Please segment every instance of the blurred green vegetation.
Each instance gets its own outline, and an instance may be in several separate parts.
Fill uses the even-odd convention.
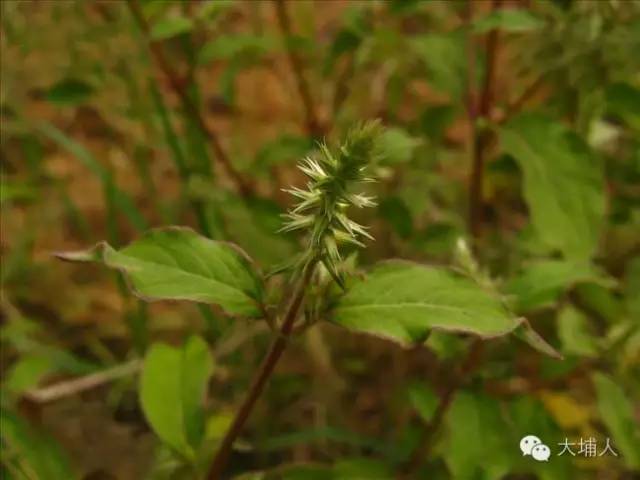
[[[295,336],[236,445],[228,469],[229,479],[631,479],[640,476],[640,4],[638,0],[209,0],[54,1],[8,0],[1,2],[0,176],[1,238],[1,477],[9,479],[201,479],[274,334],[262,320],[231,318],[218,307],[164,301],[147,304],[130,294],[124,274],[53,259],[54,252],[81,250],[105,239],[118,250],[152,227],[186,224],[211,239],[234,242],[251,255],[261,272],[272,272],[303,249],[298,236],[278,232],[292,200],[282,189],[305,184],[296,164],[325,139],[333,146],[353,124],[378,117],[386,127],[380,141],[384,153],[374,172],[379,181],[366,187],[378,207],[353,213],[377,240],[346,258],[342,268],[357,280],[378,261],[391,258],[471,268],[481,287],[499,295],[499,303],[527,321],[550,347],[526,328],[515,333],[530,344],[562,353],[563,361],[544,355],[511,336],[485,340],[424,326],[408,349],[386,339],[350,332],[326,321]],[[617,456],[558,455],[561,442],[595,438],[600,452],[608,438]],[[518,443],[524,435],[536,435],[552,449],[548,463],[523,456]],[[349,302],[386,294],[374,274],[345,295]],[[267,314],[286,300],[287,284],[277,275],[268,278]],[[453,302],[471,311],[479,305],[453,292]],[[459,238],[471,244],[474,257],[460,259]],[[425,279],[406,275],[407,290]],[[317,284],[318,298],[330,289]]]

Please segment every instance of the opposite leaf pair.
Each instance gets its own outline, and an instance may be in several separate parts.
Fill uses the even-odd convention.
[[[548,354],[558,354],[535,334],[524,319],[515,317],[505,308],[498,296],[471,279],[446,269],[400,261],[391,261],[375,266],[369,275],[354,283],[326,312],[325,319],[353,330],[382,336],[406,345],[422,343],[432,329],[469,333],[483,337],[493,337],[507,334],[515,330],[534,347]],[[120,250],[116,250],[103,242],[87,252],[59,254],[61,258],[78,261],[99,261],[126,274],[135,293],[146,300],[187,300],[218,305],[231,315],[252,318],[263,317],[266,310],[263,279],[246,254],[234,244],[210,240],[185,227],[170,227],[150,231],[138,240]],[[368,235],[364,228],[346,217],[346,208],[372,205],[371,198],[350,192],[350,185],[367,179],[365,169],[378,153],[376,141],[382,131],[376,121],[351,130],[340,149],[333,153],[323,145],[318,159],[307,158],[300,168],[311,178],[306,190],[289,190],[302,201],[288,214],[289,222],[283,230],[306,230],[309,242],[297,261],[297,273],[311,263],[322,262],[339,284],[344,286],[340,269],[341,257],[337,246],[342,243],[361,244],[359,238]]]
[[[346,287],[341,270],[342,259],[339,248],[342,243],[362,246],[361,237],[369,237],[364,227],[346,217],[346,210],[351,206],[361,207],[374,205],[370,198],[350,192],[354,183],[368,180],[364,171],[376,156],[381,129],[377,122],[370,122],[350,131],[341,147],[333,152],[323,145],[318,159],[306,159],[301,168],[310,179],[306,190],[289,190],[301,201],[287,216],[289,221],[282,230],[304,230],[307,234],[306,247],[292,264],[293,292],[283,292],[282,297],[290,301],[286,310],[278,313],[282,320],[282,326],[254,379],[245,399],[224,438],[209,471],[209,478],[216,479],[222,474],[234,443],[286,346],[286,339],[291,333],[318,263],[322,263],[344,291],[340,297],[319,308],[324,319],[352,330],[382,336],[406,346],[422,344],[433,329],[468,333],[488,338],[515,332],[543,353],[556,354],[531,328],[526,321],[511,314],[492,288],[479,284],[472,274],[468,278],[450,270],[401,261],[385,262],[374,267],[370,274]],[[231,315],[267,319],[265,287],[262,276],[243,252],[235,245],[204,238],[188,228],[171,227],[151,231],[125,248],[116,250],[104,243],[86,252],[58,255],[68,260],[101,262],[124,273],[136,294],[146,300],[187,300],[218,305]],[[187,458],[192,457],[202,438],[202,432],[191,427],[202,424],[191,416],[202,414],[196,403],[202,396],[208,368],[191,368],[190,358],[196,355],[207,366],[206,344],[189,342],[181,354],[167,347],[155,347],[148,353],[147,364],[152,356],[171,367],[173,380],[185,388],[190,397],[177,399],[180,406],[185,407],[177,422],[165,424],[163,410],[145,408],[145,413],[157,432],[173,449]],[[154,369],[145,368],[142,383],[143,404],[155,383],[147,380]],[[178,393],[185,389],[171,388]]]

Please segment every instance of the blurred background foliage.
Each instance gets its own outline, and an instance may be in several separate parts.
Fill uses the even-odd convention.
[[[451,263],[458,237],[470,238],[482,268],[495,279],[510,306],[565,356],[563,361],[546,358],[515,339],[489,340],[459,382],[456,377],[472,339],[433,332],[423,348],[406,350],[381,339],[345,333],[330,325],[314,328],[293,341],[231,462],[231,474],[246,479],[384,479],[389,478],[470,479],[631,479],[640,476],[640,8],[636,0],[387,0],[32,1],[5,0],[1,5],[1,201],[2,479],[82,479],[198,478],[185,459],[140,404],[169,401],[171,392],[154,389],[154,380],[138,395],[139,359],[154,341],[180,345],[194,333],[206,339],[213,358],[195,365],[208,387],[204,406],[203,461],[213,452],[270,338],[268,327],[257,322],[230,320],[215,309],[165,302],[144,305],[127,293],[120,275],[54,261],[51,252],[82,248],[105,238],[122,247],[150,226],[184,223],[213,238],[231,240],[250,252],[264,272],[289,258],[300,248],[296,237],[277,233],[290,200],[281,189],[304,181],[294,165],[322,138],[334,139],[363,118],[383,119],[385,160],[376,167],[378,207],[361,215],[376,239],[356,259],[363,268],[379,259],[398,257],[436,264]],[[618,457],[556,456],[559,442],[583,438],[610,439]],[[553,459],[541,464],[522,456],[517,443],[526,434],[536,434],[551,446]],[[427,449],[421,442],[440,400],[449,391],[453,398]],[[173,360],[155,374],[161,379],[180,367]],[[182,358],[173,347],[165,347],[166,359]],[[196,336],[183,347],[202,348]]]

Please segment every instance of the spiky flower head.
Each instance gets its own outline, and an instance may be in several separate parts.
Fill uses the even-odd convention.
[[[370,121],[351,129],[347,134],[341,146],[333,153],[325,143],[320,145],[318,157],[304,159],[299,167],[309,178],[306,189],[293,188],[287,191],[300,200],[285,216],[287,221],[282,231],[306,230],[309,234],[309,244],[302,261],[307,262],[313,259],[321,261],[339,284],[343,284],[337,265],[342,261],[339,249],[340,245],[345,244],[364,246],[361,240],[365,238],[373,239],[365,227],[348,218],[346,211],[351,205],[359,208],[375,206],[372,198],[362,194],[351,192],[351,188],[356,182],[371,181],[365,174],[366,167],[375,159],[377,148],[377,141],[381,132],[381,127],[378,121]]]

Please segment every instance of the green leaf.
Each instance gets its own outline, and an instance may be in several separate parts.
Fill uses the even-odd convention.
[[[161,440],[185,456],[190,456],[192,453],[188,444],[184,425],[182,404],[181,371],[182,364],[180,351],[165,344],[154,344],[149,349],[146,355],[140,381],[140,401],[146,418],[152,428]]]
[[[337,462],[334,466],[334,470],[332,480],[351,480],[356,479],[379,480],[393,480],[394,476],[388,467],[383,463],[376,460],[364,458],[357,458],[355,459],[344,459]]]
[[[463,355],[467,347],[467,343],[463,338],[439,331],[432,331],[424,345],[440,359],[444,360],[458,358]]]
[[[597,396],[598,409],[606,426],[613,437],[612,442],[612,448],[619,453],[626,465],[632,469],[640,468],[640,431],[635,420],[632,402],[626,397],[622,388],[610,378],[600,373],[594,373],[593,378]]]
[[[413,155],[414,150],[418,146],[419,141],[412,137],[404,130],[400,128],[396,128],[392,127],[384,130],[379,140],[379,147],[382,152],[382,156],[385,162],[391,164],[404,163],[410,161]]]
[[[408,390],[409,400],[412,406],[419,414],[423,421],[430,422],[438,404],[438,397],[433,390],[423,383],[417,383],[417,382],[410,385]]]
[[[175,16],[177,17],[163,19],[154,24],[151,30],[150,35],[153,40],[162,40],[174,37],[189,31],[194,27],[193,22],[188,18],[180,16]]]
[[[408,346],[424,342],[431,329],[469,333],[484,337],[492,337],[504,335],[514,330],[523,321],[513,317],[505,308],[500,301],[471,280],[444,269],[400,261],[389,261],[378,265],[365,279],[356,282],[338,302],[334,309],[333,322],[350,329],[384,337]]]
[[[503,405],[497,399],[487,395],[476,393],[474,396],[481,423],[482,442],[486,456],[481,463],[481,467],[485,474],[485,478],[492,479],[505,478],[506,474],[510,471],[513,458],[510,449],[513,445],[505,435],[505,431],[508,427],[505,417]]]
[[[270,200],[259,198],[244,199],[234,194],[228,192],[212,191],[209,184],[190,182],[189,192],[192,197],[203,201],[207,201],[212,205],[224,205],[221,213],[226,233],[230,238],[234,239],[241,248],[251,248],[259,244],[260,248],[255,249],[256,260],[262,265],[270,267],[292,257],[294,245],[289,239],[278,232],[282,226],[282,211],[278,204]]]
[[[483,434],[481,430],[480,418],[477,409],[474,396],[464,392],[457,395],[451,406],[447,416],[447,423],[449,432],[448,447],[445,455],[445,459],[452,474],[455,478],[472,478],[481,463],[485,453],[482,443],[468,440],[472,438],[481,438]]]
[[[331,74],[338,58],[346,53],[355,51],[362,41],[362,37],[361,33],[349,28],[342,28],[334,37],[331,45],[327,50],[327,58],[325,59],[323,71],[326,75]]]
[[[627,309],[632,317],[637,319],[640,318],[640,295],[637,294],[640,292],[640,256],[637,256],[628,262],[625,274],[625,287],[624,289]]]
[[[631,126],[640,130],[640,89],[625,83],[616,83],[607,87],[605,98],[607,109],[610,113],[620,117],[624,120]]]
[[[582,140],[559,123],[538,114],[523,114],[510,122],[501,132],[501,141],[505,151],[516,159],[524,175],[524,196],[529,208],[533,225],[539,238],[550,247],[560,250],[566,258],[584,260],[590,258],[597,248],[604,216],[605,203],[603,173],[599,160]]]
[[[462,229],[451,222],[432,222],[414,236],[413,242],[421,251],[434,256],[441,256],[445,254],[449,255],[456,244],[457,239],[463,235]]]
[[[563,356],[532,328],[531,327],[528,321],[523,320],[521,324],[514,331],[514,336],[515,336],[531,346],[533,348],[544,354],[559,360],[563,360]]]
[[[49,88],[45,95],[46,100],[58,106],[73,106],[81,104],[91,96],[94,92],[94,88],[86,82],[76,79],[68,78],[60,81]]]
[[[29,355],[23,357],[13,365],[7,376],[3,386],[14,395],[18,395],[24,392],[30,388],[35,387],[41,379],[55,368],[51,363],[51,359],[40,355]]]
[[[367,23],[366,18],[367,10],[370,6],[363,4],[355,4],[346,9],[342,15],[342,25],[333,38],[331,44],[327,49],[327,55],[324,62],[323,70],[325,74],[330,74],[334,68],[338,58],[345,54],[354,52],[361,44],[369,29]]]
[[[8,182],[3,177],[0,181],[0,205],[10,204],[10,203],[23,201],[26,202],[36,200],[38,197],[38,191],[35,186],[25,182],[12,181]]]
[[[553,305],[557,300],[562,292],[570,288],[578,282],[589,281],[604,281],[599,273],[591,264],[584,262],[572,262],[557,260],[542,260],[529,265],[519,274],[504,285],[504,293],[514,296],[514,309],[519,312],[526,312]]]
[[[214,364],[206,342],[198,336],[191,336],[184,347],[182,357],[182,368],[181,373],[182,383],[181,387],[184,421],[187,439],[190,445],[197,446],[201,443],[206,431],[204,413],[202,406],[206,393],[207,384],[213,370]]]
[[[225,13],[233,7],[237,0],[216,0],[214,1],[204,2],[199,9],[197,13],[198,18],[203,21],[210,21],[218,19],[221,15]]]
[[[212,40],[204,44],[198,53],[198,63],[205,64],[215,60],[232,59],[237,59],[240,55],[254,60],[275,49],[278,43],[274,36],[267,35],[237,34],[235,35],[229,35],[219,36]]]
[[[505,441],[504,434],[506,424],[501,416],[499,404],[494,400],[485,396],[468,392],[460,392],[455,398],[446,417],[447,434],[445,451],[443,456],[454,479],[497,478],[502,478],[509,470],[510,457],[509,446]],[[478,476],[479,470],[487,473],[486,477]]]
[[[545,408],[544,404],[537,398],[531,395],[518,395],[509,400],[507,406],[508,417],[506,421],[506,428],[498,429],[502,438],[506,438],[508,442],[504,450],[509,452],[509,457],[515,465],[512,468],[522,472],[535,473],[534,477],[543,480],[550,480],[575,478],[575,470],[570,465],[572,457],[568,455],[558,456],[553,445],[568,436],[566,431],[562,431]],[[554,457],[547,462],[533,462],[530,456],[523,456],[518,447],[521,438],[528,434],[533,434],[537,436],[552,449]],[[501,478],[501,476],[491,476],[488,478]]]
[[[150,81],[148,87],[153,104],[160,121],[165,141],[171,153],[171,158],[179,174],[182,179],[187,179],[189,175],[189,171],[183,150],[179,139],[172,124],[170,114],[158,89],[154,81]]]
[[[78,478],[72,470],[67,455],[52,438],[32,428],[26,421],[3,408],[0,412],[0,435],[2,442],[2,457],[3,465],[13,465],[16,470],[32,472],[30,476],[24,478],[42,480],[70,480]]]
[[[461,31],[442,34],[430,34],[418,36],[411,43],[413,49],[426,66],[429,74],[428,80],[435,89],[450,94],[451,98],[458,100],[462,98],[465,88],[466,68],[465,45],[465,38]]]
[[[306,136],[299,136],[288,134],[284,134],[263,145],[255,158],[255,166],[262,170],[266,170],[270,167],[284,163],[296,162],[305,157],[314,147],[313,141]]]
[[[187,228],[181,227],[169,227],[149,231],[139,239],[118,251],[103,242],[88,251],[56,254],[60,258],[72,261],[101,261],[107,266],[121,271],[127,275],[136,294],[146,300],[172,299],[217,304],[231,314],[255,317],[261,315],[262,284],[246,255],[237,247],[232,244],[210,240]]]
[[[205,428],[203,402],[207,383],[213,368],[213,361],[206,343],[200,337],[194,336],[189,339],[181,350],[162,343],[152,345],[145,358],[140,380],[140,399],[145,416],[156,434],[176,451],[189,459],[193,459],[194,452],[199,446],[203,438]]]
[[[228,61],[225,68],[220,76],[219,85],[220,96],[224,104],[231,106],[235,103],[236,95],[236,80],[237,76],[241,71],[244,66],[242,60],[232,60]]]
[[[232,423],[234,418],[232,412],[227,412],[223,411],[221,412],[217,412],[211,415],[206,421],[204,436],[207,440],[215,442],[222,440],[225,434]]]
[[[184,131],[180,135],[184,140],[187,154],[188,166],[191,174],[201,176],[208,179],[213,178],[212,159],[209,151],[210,147],[209,140],[200,126],[193,116],[188,115],[183,119],[185,120]],[[202,102],[202,95],[196,82],[191,82],[188,88],[189,94],[193,101],[198,104]],[[174,127],[174,132],[178,132]]]
[[[490,13],[479,19],[474,22],[474,31],[477,33],[485,33],[494,29],[500,29],[509,32],[525,32],[535,30],[544,26],[544,21],[534,15],[530,11],[523,9],[501,9]]]
[[[427,107],[420,116],[418,126],[421,132],[427,137],[435,141],[439,141],[443,136],[448,126],[451,125],[455,118],[456,114],[456,110],[453,106],[446,104]]]
[[[400,237],[406,239],[410,237],[413,231],[413,220],[410,212],[404,201],[398,197],[385,197],[378,206],[378,211],[381,217],[385,219],[393,228]]]
[[[619,319],[624,315],[624,305],[623,301],[618,295],[616,291],[617,284],[612,281],[610,286],[608,282],[582,282],[577,285],[574,290],[576,299],[575,303],[581,306],[582,310],[606,320],[611,324],[618,323]]]
[[[595,340],[589,330],[587,318],[579,311],[571,306],[567,306],[561,310],[558,316],[558,336],[562,344],[564,353],[585,356],[595,356],[598,352]]]

